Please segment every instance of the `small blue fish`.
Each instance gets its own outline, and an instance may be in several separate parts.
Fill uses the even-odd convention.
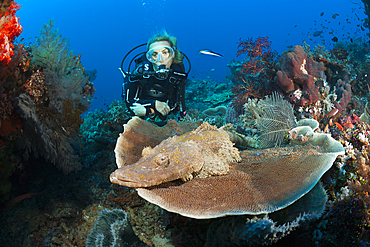
[[[214,52],[208,49],[202,49],[204,50],[200,50],[198,54],[212,55],[213,56],[220,57],[224,57],[222,54]]]
[[[324,31],[315,31],[313,34],[314,37],[316,37],[320,36],[323,32]]]

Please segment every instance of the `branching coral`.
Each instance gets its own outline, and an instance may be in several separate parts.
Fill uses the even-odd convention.
[[[262,72],[267,68],[266,64],[271,66],[271,62],[273,62],[277,52],[271,52],[271,41],[269,41],[268,37],[259,37],[255,40],[252,38],[248,38],[245,40],[240,39],[238,47],[237,56],[244,54],[246,54],[249,59],[242,64],[242,68],[241,73],[246,74],[250,74],[254,76]]]
[[[268,37],[258,37],[254,41],[252,37],[245,40],[240,39],[238,47],[237,56],[244,54],[247,56],[239,67],[233,71],[233,76],[232,81],[235,83],[232,89],[233,94],[233,106],[239,107],[244,104],[249,96],[256,98],[261,98],[267,94],[271,93],[273,90],[273,84],[271,82],[275,74],[274,66],[277,55],[276,51],[271,51],[271,41],[269,41]]]
[[[7,66],[10,62],[11,58],[14,54],[13,48],[14,48],[13,42],[16,37],[19,36],[23,29],[19,22],[19,18],[15,17],[15,12],[21,7],[13,0],[5,13],[0,19],[0,60],[3,64],[3,66]]]
[[[79,60],[75,59],[74,60],[75,56],[72,50],[69,49],[69,40],[65,38],[62,38],[62,35],[58,34],[58,29],[54,31],[53,29],[54,25],[54,20],[49,20],[48,24],[44,24],[40,30],[40,35],[36,39],[37,43],[36,43],[31,46],[33,55],[32,62],[35,65],[41,65],[41,66],[51,70],[56,71],[58,76],[61,75],[65,76],[70,73],[74,70],[80,65]]]

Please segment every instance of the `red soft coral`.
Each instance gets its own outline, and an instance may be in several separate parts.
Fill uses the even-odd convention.
[[[14,1],[13,1],[4,15],[0,19],[0,60],[3,64],[3,66],[7,66],[10,62],[11,58],[14,54],[13,48],[14,48],[13,42],[16,37],[20,35],[23,29],[19,22],[19,17],[15,17],[15,12],[21,7]]]

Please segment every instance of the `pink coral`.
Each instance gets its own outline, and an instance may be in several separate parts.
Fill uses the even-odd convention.
[[[0,19],[0,60],[5,67],[11,62],[11,58],[14,54],[13,48],[14,48],[13,42],[15,38],[20,35],[23,29],[19,22],[19,17],[17,18],[14,13],[21,7],[14,1],[13,1],[4,15]]]
[[[301,46],[295,46],[291,52],[287,52],[283,53],[277,66],[276,65],[278,71],[275,80],[276,83],[282,91],[286,94],[290,94],[299,88],[302,92],[301,98],[295,99],[290,100],[299,105],[303,105],[307,103],[315,103],[318,99],[318,88],[314,83],[319,79],[325,79],[324,69],[325,68],[323,63],[314,61],[312,57],[308,57],[308,56]]]

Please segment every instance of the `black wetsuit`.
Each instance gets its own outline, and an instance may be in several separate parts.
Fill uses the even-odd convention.
[[[186,78],[184,71],[185,70],[183,64],[171,64],[171,71],[165,79],[161,79],[160,76],[154,75],[150,75],[148,78],[142,77],[144,64],[149,67],[149,71],[153,71],[153,67],[151,63],[147,62],[139,62],[133,72],[139,76],[127,76],[124,81],[122,96],[128,109],[135,103],[145,106],[146,110],[146,116],[151,117],[159,116],[162,120],[167,116],[162,116],[159,112],[155,110],[155,102],[156,100],[167,103],[171,110],[171,114],[181,110],[183,112],[185,111],[184,98]],[[180,74],[184,74],[185,76],[180,76],[175,72],[180,72]],[[130,110],[132,114],[134,113]]]

